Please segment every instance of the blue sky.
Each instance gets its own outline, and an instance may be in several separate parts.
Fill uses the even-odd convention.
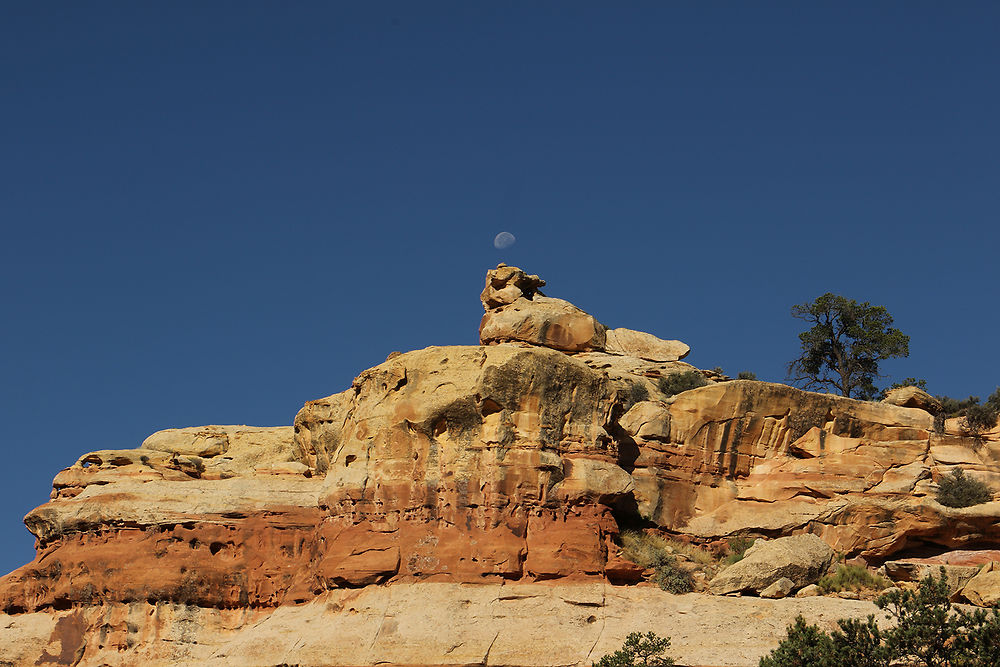
[[[135,447],[155,429],[210,423],[289,424],[304,401],[344,390],[357,373],[389,354],[435,344],[475,344],[484,272],[501,260],[547,279],[547,294],[571,300],[609,325],[636,328],[691,344],[691,363],[780,380],[798,345],[789,307],[829,291],[886,306],[911,340],[911,356],[883,365],[893,377],[926,377],[932,393],[987,396],[1000,382],[996,351],[1000,119],[1000,6],[993,2],[631,3],[547,2],[19,3],[0,8],[0,291],[0,410],[5,458],[0,488],[0,572],[16,568],[34,554],[21,516],[47,499],[52,477],[88,450]],[[502,229],[516,234],[517,244],[500,253],[491,241]]]

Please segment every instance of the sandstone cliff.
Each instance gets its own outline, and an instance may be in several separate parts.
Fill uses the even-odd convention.
[[[622,558],[617,539],[622,526],[647,525],[709,545],[734,535],[770,537],[812,533],[842,554],[876,563],[914,550],[977,549],[1000,543],[1000,502],[953,510],[934,501],[935,481],[957,465],[1000,488],[1000,428],[971,444],[952,422],[937,430],[927,405],[862,402],[766,382],[735,381],[704,371],[705,386],[673,395],[662,393],[660,378],[697,369],[682,361],[689,346],[629,329],[610,329],[570,303],[542,295],[543,280],[503,264],[487,276],[479,346],[432,347],[395,356],[358,376],[346,391],[307,402],[289,427],[209,426],[158,431],[137,448],[88,453],[55,477],[51,501],[29,513],[24,522],[37,539],[36,559],[0,580],[0,656],[15,664],[115,664],[158,663],[362,665],[375,664],[587,665],[638,625],[627,604],[686,604],[647,586],[621,587],[640,578],[642,569]],[[750,656],[689,646],[659,620],[691,664],[749,664],[775,642],[773,627]],[[709,623],[711,605],[782,604],[760,613],[781,628],[804,601],[738,601],[694,596]],[[559,638],[527,647],[518,637],[534,612],[557,617],[540,627],[574,645],[560,649]],[[344,639],[335,651],[307,630],[310,623]]]

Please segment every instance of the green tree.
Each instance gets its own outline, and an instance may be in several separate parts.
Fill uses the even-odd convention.
[[[844,619],[838,621],[839,630],[828,634],[815,625],[810,625],[800,616],[789,626],[787,636],[771,654],[762,658],[759,663],[760,667],[885,667],[894,666],[921,667],[986,667],[1000,664],[1000,612],[979,610],[971,612],[953,608],[949,601],[950,590],[943,567],[939,578],[928,576],[921,581],[916,591],[896,589],[879,597],[875,604],[886,611],[896,626],[880,630],[872,616],[866,620]]]
[[[669,638],[661,638],[651,631],[644,634],[635,632],[628,635],[622,648],[612,654],[603,656],[593,667],[669,667],[675,664],[672,658],[661,655],[669,648],[670,642]]]
[[[832,389],[844,396],[870,400],[879,394],[874,382],[879,376],[878,367],[880,360],[908,356],[909,337],[891,326],[894,320],[884,307],[863,303],[827,292],[813,301],[793,306],[791,310],[792,316],[811,324],[811,328],[799,334],[802,354],[788,365],[788,377],[807,389]]]

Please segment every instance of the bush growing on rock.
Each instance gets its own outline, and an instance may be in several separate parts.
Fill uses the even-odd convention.
[[[937,501],[941,504],[949,507],[960,508],[986,503],[992,500],[992,494],[988,486],[983,482],[977,479],[965,476],[964,471],[960,468],[955,468],[951,473],[940,480],[937,495]]]
[[[835,573],[823,577],[816,583],[824,594],[836,592],[870,590],[880,591],[891,586],[892,582],[884,577],[873,574],[866,568],[854,565],[839,565]]]
[[[900,381],[890,384],[883,392],[884,395],[893,389],[908,387],[917,387],[926,391],[927,389],[927,381],[924,379],[919,379],[911,377],[908,377]]]
[[[678,373],[673,373],[660,379],[658,385],[661,392],[668,396],[672,396],[686,391],[704,386],[708,383],[705,377],[701,372],[694,370],[690,370]]]
[[[670,646],[670,638],[661,638],[651,631],[644,634],[635,632],[628,635],[622,648],[612,654],[603,656],[593,667],[669,667],[675,664],[673,659],[662,655]]]
[[[816,626],[807,624],[800,615],[788,629],[787,636],[771,654],[761,659],[759,667],[888,667],[892,666],[937,667],[986,667],[1000,664],[1000,612],[994,609],[989,615],[984,609],[971,612],[953,608],[949,601],[949,589],[944,568],[937,579],[932,574],[921,581],[916,591],[897,589],[883,595],[876,600],[876,606],[886,611],[895,626],[880,631],[872,615],[864,621],[856,619],[842,619],[837,622],[840,629],[828,634]]]
[[[623,551],[626,557],[641,567],[655,570],[654,581],[663,590],[677,594],[691,592],[694,588],[694,580],[692,574],[680,565],[676,556],[669,552],[667,542],[661,538],[636,531],[627,531],[622,534]]]

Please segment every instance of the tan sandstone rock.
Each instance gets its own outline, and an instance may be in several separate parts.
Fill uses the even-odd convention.
[[[687,344],[676,340],[664,340],[645,332],[622,328],[618,328],[606,331],[606,344],[605,351],[612,354],[635,357],[651,361],[667,362],[681,360],[689,354],[690,348]]]
[[[0,617],[0,657],[17,665],[75,664],[79,667],[175,667],[269,666],[294,663],[303,667],[373,667],[377,665],[448,667],[479,665],[486,667],[589,667],[602,657],[619,649],[629,633],[650,631],[672,638],[669,653],[680,664],[719,667],[751,667],[774,648],[798,614],[830,631],[838,618],[882,615],[871,602],[823,598],[774,600],[697,595],[672,595],[653,587],[625,587],[596,583],[528,584],[520,583],[458,584],[425,582],[327,591],[306,604],[266,608],[218,608],[142,601]]]
[[[795,589],[795,584],[790,578],[782,577],[762,590],[759,594],[761,598],[770,599],[780,599],[788,596]]]
[[[712,592],[718,594],[746,591],[761,592],[784,577],[793,583],[789,590],[815,583],[827,570],[834,559],[834,552],[825,542],[815,535],[808,534],[781,538],[771,541],[757,540],[745,553],[743,559],[729,566],[713,579],[709,585]]]
[[[536,295],[533,299],[519,298],[511,304],[495,310],[488,310],[483,316],[480,327],[480,342],[485,345],[506,342],[522,342],[568,352],[603,350],[605,346],[605,327],[592,316],[566,301]]]
[[[902,407],[908,407],[921,409],[935,415],[941,411],[942,407],[941,403],[933,396],[918,387],[912,386],[898,387],[887,392],[883,400],[884,403],[895,405]]]
[[[1000,604],[1000,563],[993,561],[986,565],[980,570],[963,586],[960,595],[974,605],[986,607],[994,607]]]

